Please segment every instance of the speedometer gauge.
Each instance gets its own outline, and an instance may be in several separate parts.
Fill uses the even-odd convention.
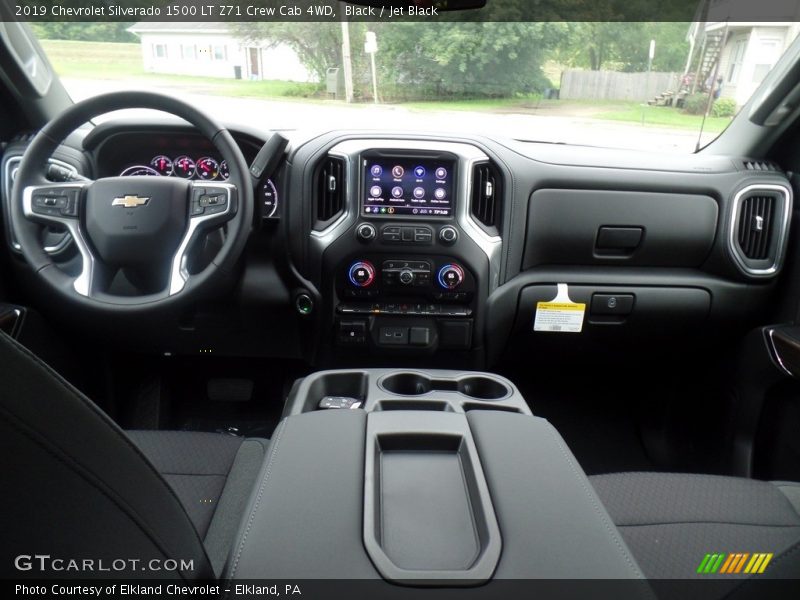
[[[184,154],[175,159],[173,164],[174,174],[179,177],[189,179],[194,177],[196,165],[194,160]]]
[[[173,161],[168,157],[164,155],[157,155],[150,162],[150,167],[157,171],[161,176],[169,176],[173,174]]]
[[[276,187],[271,179],[266,179],[261,186],[261,190],[260,197],[262,209],[262,218],[266,219],[275,217],[278,208],[279,198]]]
[[[222,180],[227,180],[230,176],[227,160],[223,160],[219,166],[219,175]]]
[[[195,171],[198,178],[204,180],[211,180],[216,179],[219,173],[219,164],[215,159],[206,156],[198,159]]]
[[[157,171],[150,167],[142,165],[134,165],[123,170],[120,174],[120,176],[159,176],[159,173]]]

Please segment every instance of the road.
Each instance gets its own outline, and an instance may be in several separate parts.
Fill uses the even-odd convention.
[[[255,98],[235,98],[186,92],[176,87],[152,85],[149,90],[173,95],[232,125],[245,124],[258,127],[309,132],[321,132],[333,129],[368,129],[410,132],[419,131],[466,134],[483,134],[488,136],[662,152],[685,153],[693,152],[697,141],[697,131],[649,126],[582,117],[530,115],[526,114],[436,110],[413,110],[401,106],[364,104],[350,105],[338,102],[305,102],[298,100],[263,100]],[[105,92],[128,89],[125,82],[63,79],[63,83],[74,99],[79,100]],[[716,134],[705,134],[704,143],[712,140]],[[146,111],[124,111],[130,115]]]

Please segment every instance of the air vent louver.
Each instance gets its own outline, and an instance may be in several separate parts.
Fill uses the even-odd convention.
[[[749,260],[766,260],[769,256],[773,228],[775,197],[768,195],[750,195],[742,200],[739,214],[738,243],[742,252]]]
[[[777,165],[768,161],[745,160],[743,163],[745,170],[751,171],[755,171],[776,172],[780,170]]]
[[[345,164],[342,159],[329,156],[325,158],[321,165],[317,176],[316,195],[316,219],[318,223],[325,223],[335,218],[343,211],[345,192]]]
[[[499,227],[502,192],[502,179],[490,163],[482,163],[476,165],[473,170],[471,209],[471,213],[475,219],[488,228],[495,229]]]

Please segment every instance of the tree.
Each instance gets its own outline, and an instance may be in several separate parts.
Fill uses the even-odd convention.
[[[631,72],[643,71],[647,69],[650,40],[656,40],[656,52],[652,68],[659,71],[682,71],[688,51],[688,43],[685,38],[690,24],[685,22],[660,22],[656,23],[634,22],[611,22],[578,22],[570,24],[572,42],[558,52],[557,60],[569,66],[588,68],[592,70],[610,69]]]
[[[369,61],[362,48],[367,29],[377,32],[379,51],[377,56],[380,84],[385,99],[402,100],[447,96],[502,97],[542,90],[550,85],[542,73],[541,66],[550,50],[564,40],[569,28],[563,23],[491,22],[385,23],[350,23],[354,83],[357,96],[371,97]],[[339,23],[254,23],[237,25],[236,29],[240,37],[261,43],[286,44],[294,49],[305,66],[322,82],[328,67],[341,66],[341,29]]]

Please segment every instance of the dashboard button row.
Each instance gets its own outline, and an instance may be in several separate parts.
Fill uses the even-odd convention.
[[[340,314],[355,315],[376,315],[380,314],[391,315],[426,316],[467,317],[473,313],[469,307],[422,303],[345,303],[338,306],[337,310]]]

